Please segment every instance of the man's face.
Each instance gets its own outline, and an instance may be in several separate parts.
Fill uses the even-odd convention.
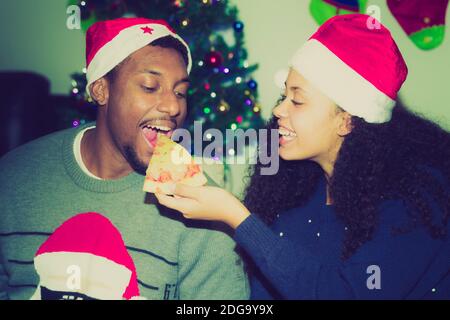
[[[144,174],[152,154],[156,141],[157,134],[161,133],[170,137],[173,131],[183,123],[187,112],[186,98],[189,82],[185,63],[180,53],[173,49],[151,46],[147,46],[132,54],[128,60],[121,66],[115,76],[114,81],[108,83],[108,100],[105,106],[106,125],[116,146],[137,173]]]

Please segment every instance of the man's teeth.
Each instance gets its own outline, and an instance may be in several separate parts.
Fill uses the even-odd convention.
[[[147,128],[156,130],[160,131],[164,131],[167,132],[172,130],[171,128],[166,126],[152,125],[146,125],[148,126],[144,126]]]
[[[297,136],[296,133],[293,132],[286,129],[280,128],[279,129],[279,134],[286,137],[295,137]]]

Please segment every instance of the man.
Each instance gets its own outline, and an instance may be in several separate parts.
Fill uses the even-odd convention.
[[[185,42],[163,22],[139,18],[122,18],[96,23],[88,30],[86,47],[88,90],[92,98],[98,105],[97,122],[55,133],[22,146],[4,156],[0,161],[0,202],[2,206],[0,217],[0,297],[4,299],[29,299],[35,292],[40,280],[34,268],[33,259],[40,245],[66,220],[80,213],[97,212],[107,218],[119,231],[136,267],[139,295],[149,299],[247,299],[249,295],[247,281],[241,260],[234,250],[235,244],[227,234],[209,224],[196,224],[183,220],[179,215],[156,206],[157,200],[146,197],[142,189],[145,171],[152,154],[157,132],[169,135],[182,124],[187,112],[186,97],[189,84],[188,76],[192,63],[189,49]]]

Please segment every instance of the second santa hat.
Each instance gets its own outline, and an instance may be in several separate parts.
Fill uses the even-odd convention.
[[[343,109],[352,115],[360,117],[371,123],[384,123],[390,120],[398,91],[407,77],[408,70],[405,62],[399,50],[388,29],[379,23],[373,23],[373,18],[367,15],[359,14],[349,14],[334,17],[325,22],[296,53],[291,61],[291,67],[297,71]]]
[[[119,230],[103,215],[93,212],[89,212],[75,215],[58,227],[54,232],[39,248],[34,259],[35,268],[40,278],[40,283],[32,299],[43,299],[42,292],[64,293],[68,295],[84,296],[85,298],[110,300],[123,299],[130,299],[139,297],[139,291],[136,270],[134,263],[126,248]],[[75,284],[71,283],[71,271],[79,270],[74,274],[79,277]]]

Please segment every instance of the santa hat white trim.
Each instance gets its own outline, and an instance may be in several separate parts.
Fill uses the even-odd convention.
[[[38,255],[34,259],[34,263],[36,270],[40,277],[39,290],[41,285],[51,290],[67,292],[78,292],[97,299],[106,300],[122,300],[122,297],[130,281],[132,271],[124,266],[106,258],[89,253],[69,252],[51,252]],[[80,290],[74,290],[68,287],[68,281],[72,275],[68,271],[68,266],[77,266],[80,270]],[[37,298],[36,292],[32,297]]]
[[[131,26],[124,29],[98,51],[90,62],[87,68],[87,81],[86,92],[90,95],[89,85],[104,76],[116,66],[131,54],[158,39],[167,36],[171,36],[177,39],[186,47],[188,59],[187,72],[190,73],[192,65],[192,60],[189,47],[183,39],[178,35],[172,32],[164,25],[153,23],[148,23]],[[153,29],[152,34],[146,33],[140,28],[149,27]]]
[[[297,51],[291,61],[291,67],[298,72],[331,99],[340,107],[352,115],[360,117],[370,123],[382,123],[390,121],[395,101],[378,89],[371,83],[350,67],[325,46],[315,39],[309,39],[304,46]]]

